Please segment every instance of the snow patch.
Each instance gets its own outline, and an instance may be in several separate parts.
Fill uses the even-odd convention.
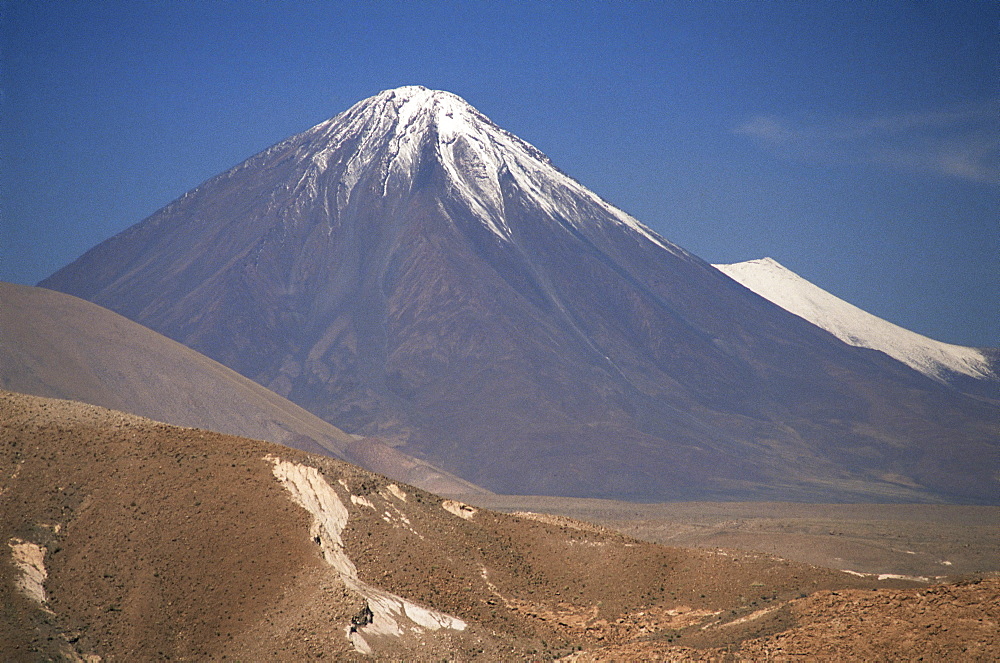
[[[477,509],[461,502],[453,500],[444,500],[441,505],[443,509],[454,515],[466,520],[471,520],[477,512]]]
[[[390,484],[386,487],[389,493],[398,499],[403,502],[407,502],[407,494],[403,491],[395,484]]]
[[[701,629],[704,630],[712,626],[717,626],[723,628],[746,623],[759,619],[775,612],[783,606],[779,605],[758,610],[752,613],[729,622],[725,622],[717,625],[709,625]]]
[[[426,538],[414,529],[409,519],[403,511],[393,503],[389,501],[385,495],[382,495],[386,502],[386,509],[382,515],[382,520],[395,527],[405,529],[422,540]]]
[[[885,573],[887,574],[864,573],[842,568],[842,572],[859,577],[866,578],[875,578],[880,581],[891,580],[902,580],[925,583],[931,582],[930,578],[922,576],[912,576],[908,575]]]
[[[365,497],[352,494],[351,493],[350,498],[352,503],[356,505],[364,506],[370,508],[374,510],[376,508],[372,502]]]
[[[841,340],[851,345],[880,351],[939,381],[944,381],[950,372],[982,379],[998,377],[991,371],[989,359],[978,349],[938,342],[877,317],[836,297],[792,272],[771,258],[765,258],[738,263],[713,265],[719,270],[754,292],[790,312],[833,334]]]
[[[347,635],[358,652],[372,654],[372,648],[365,636],[401,636],[408,632],[419,634],[425,630],[435,631],[443,628],[461,631],[466,628],[465,622],[455,617],[416,604],[401,597],[368,584],[358,578],[356,567],[347,555],[341,535],[349,517],[349,512],[337,493],[316,468],[286,461],[270,455],[264,458],[273,464],[272,472],[290,494],[293,500],[312,514],[313,520],[309,534],[320,546],[324,560],[336,570],[348,589],[358,594],[366,601],[371,614],[370,623],[348,627]]]
[[[931,578],[920,576],[914,576],[898,574],[878,574],[877,579],[881,581],[888,580],[905,580],[926,583],[930,582]]]

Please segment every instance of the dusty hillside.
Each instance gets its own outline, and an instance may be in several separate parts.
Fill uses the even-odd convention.
[[[3,393],[0,402],[0,567],[0,659],[18,661],[54,658],[104,660],[307,660],[312,658],[414,660],[546,660],[576,654],[592,660],[718,658],[728,649],[754,657],[793,654],[866,658],[878,633],[890,634],[901,659],[912,651],[945,658],[965,652],[973,660],[997,656],[997,582],[934,587],[855,576],[755,554],[666,548],[555,517],[505,515],[463,506],[335,460],[265,443],[166,425],[82,404]],[[833,614],[843,628],[825,628]]]
[[[209,358],[100,306],[54,291],[0,282],[0,388],[41,396],[70,399],[136,414],[177,425],[191,426],[278,443],[347,460],[426,489],[447,493],[485,491],[433,466],[386,447],[378,439],[360,441],[296,405]]]

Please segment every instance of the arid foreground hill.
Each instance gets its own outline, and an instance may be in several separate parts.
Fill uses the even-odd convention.
[[[345,460],[435,492],[449,494],[487,492],[477,486],[391,448],[375,438],[361,438],[347,434],[274,393],[199,353],[110,311],[86,301],[54,291],[0,282],[0,389],[47,397],[64,398],[119,410],[182,426],[190,426],[260,439]]]
[[[850,575],[754,554],[676,549],[641,542],[572,521],[477,510],[386,479],[339,461],[271,444],[164,424],[79,403],[0,393],[0,611],[0,658],[11,661],[56,659],[91,660],[305,660],[311,658],[421,660],[544,660],[573,655],[578,660],[707,660],[735,653],[737,659],[806,654],[828,659],[995,659],[1000,653],[1000,584],[995,578],[931,587]]]

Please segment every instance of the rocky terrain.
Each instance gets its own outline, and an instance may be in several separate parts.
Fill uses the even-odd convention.
[[[968,577],[956,583],[932,584],[846,573],[756,553],[664,547],[559,516],[533,514],[505,515],[443,498],[333,459],[267,443],[165,424],[93,406],[3,392],[0,401],[0,654],[4,660],[443,660],[753,660],[801,657],[825,660],[992,660],[1000,655],[1000,582],[992,575]]]

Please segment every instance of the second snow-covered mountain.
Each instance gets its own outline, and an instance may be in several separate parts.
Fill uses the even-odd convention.
[[[891,323],[842,300],[808,281],[771,258],[765,258],[730,264],[714,265],[729,276],[768,300],[832,333],[843,341],[853,346],[878,350],[887,354],[932,378],[946,383],[961,376],[976,380],[993,381],[1000,380],[987,351],[979,349],[940,342]]]

